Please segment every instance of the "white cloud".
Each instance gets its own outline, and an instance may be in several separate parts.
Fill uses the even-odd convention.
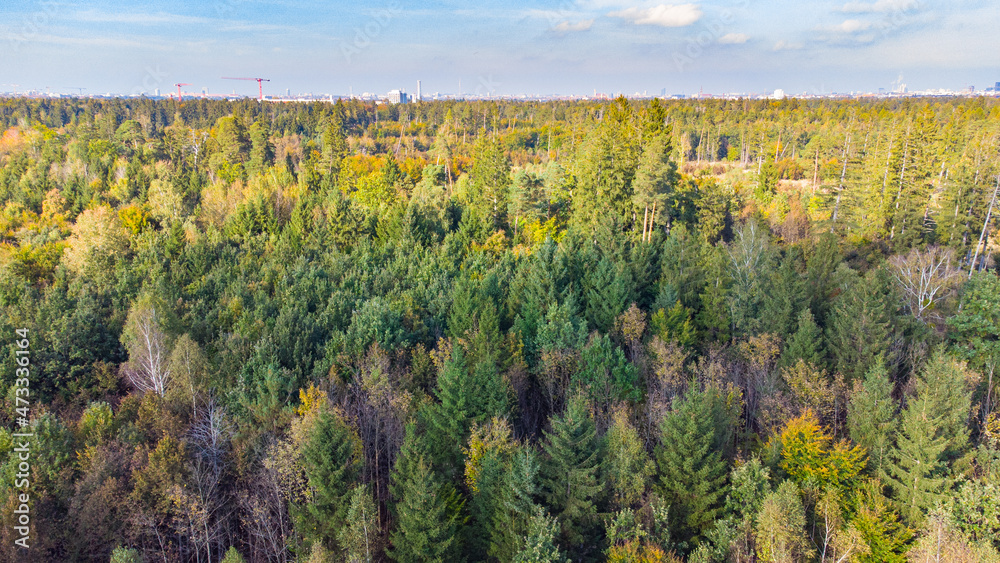
[[[90,10],[76,13],[72,18],[78,21],[100,23],[121,23],[137,25],[185,24],[210,23],[209,19],[160,12],[151,14],[145,13],[107,13]]]
[[[588,19],[590,20],[585,20],[574,23],[567,21],[563,21],[553,27],[553,30],[559,33],[575,32],[580,31],[586,31],[590,29],[594,23],[594,19]]]
[[[840,11],[851,13],[881,13],[899,11],[907,11],[916,8],[919,4],[918,0],[878,0],[874,3],[856,2],[858,1],[849,2],[842,7]]]
[[[803,44],[796,42],[788,42],[784,40],[780,40],[774,45],[773,50],[775,51],[798,50],[803,49]]]
[[[746,43],[749,39],[749,35],[742,33],[728,33],[719,38],[718,41],[721,44],[741,44]]]
[[[690,4],[672,5],[663,4],[647,8],[630,7],[624,10],[608,13],[612,17],[619,17],[638,25],[655,25],[663,27],[683,27],[693,24],[701,18],[702,12],[698,5]]]
[[[850,34],[870,29],[873,26],[871,22],[854,19],[848,19],[840,24],[832,27],[831,30],[833,31]]]

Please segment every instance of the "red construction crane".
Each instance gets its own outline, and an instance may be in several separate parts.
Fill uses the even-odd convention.
[[[257,82],[259,87],[259,100],[263,102],[262,83],[264,81],[270,81],[269,79],[261,78],[232,77],[222,77],[223,79],[242,80],[252,80]]]
[[[182,102],[182,98],[181,87],[183,86],[190,85],[192,84],[186,83],[178,83],[174,85],[177,86],[178,92],[178,102]]]

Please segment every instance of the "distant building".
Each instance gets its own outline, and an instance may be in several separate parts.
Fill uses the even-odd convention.
[[[996,82],[995,84],[994,91],[1000,92],[1000,82]]]
[[[419,102],[422,100],[421,87],[421,82],[419,79],[417,82],[417,86],[415,100],[413,101]]]
[[[783,100],[786,96],[786,95],[783,89],[776,89],[773,93],[772,98],[776,100]]]
[[[389,91],[387,97],[389,102],[393,104],[405,104],[409,102],[409,96],[402,90],[397,89]]]

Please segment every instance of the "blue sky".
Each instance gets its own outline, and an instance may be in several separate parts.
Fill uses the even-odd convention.
[[[87,94],[168,91],[178,82],[192,83],[184,91],[256,93],[256,83],[221,80],[221,76],[261,76],[272,80],[265,84],[265,93],[304,92],[341,94],[384,91],[401,87],[411,92],[421,78],[424,93],[459,91],[503,94],[540,94],[635,93],[760,92],[781,88],[790,93],[864,91],[890,87],[901,76],[911,89],[984,87],[1000,80],[1000,9],[990,0],[748,0],[660,1],[615,0],[487,1],[475,5],[444,0],[418,3],[407,0],[384,0],[368,3],[267,0],[138,1],[3,0],[0,11],[0,91],[33,89],[72,92],[84,87]]]

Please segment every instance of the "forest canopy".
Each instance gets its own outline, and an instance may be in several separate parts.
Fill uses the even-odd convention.
[[[575,102],[460,101],[389,105],[350,100],[318,103],[0,98],[0,393],[0,494],[4,561],[615,562],[1000,561],[1000,421],[994,372],[1000,357],[1000,282],[996,269],[996,200],[1000,179],[1000,102],[989,98],[834,100],[626,100]],[[17,465],[13,434],[32,432],[31,549],[13,544]],[[24,427],[17,423],[15,371],[19,328],[30,340],[32,414]]]

